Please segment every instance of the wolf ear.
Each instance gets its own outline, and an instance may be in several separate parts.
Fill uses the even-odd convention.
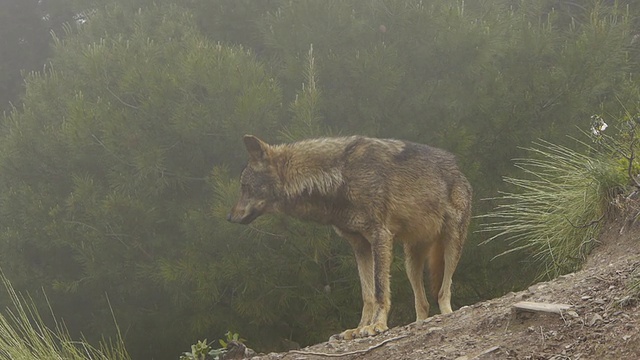
[[[268,155],[268,151],[269,145],[258,138],[252,135],[244,135],[243,139],[245,146],[250,156],[251,160],[258,161],[262,161],[266,159]]]

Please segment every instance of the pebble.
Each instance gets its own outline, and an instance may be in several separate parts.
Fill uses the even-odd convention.
[[[601,316],[598,314],[593,314],[589,319],[587,322],[588,327],[589,326],[593,326],[598,322],[603,320],[602,316]]]

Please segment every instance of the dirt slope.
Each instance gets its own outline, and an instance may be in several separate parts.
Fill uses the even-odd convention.
[[[313,360],[334,357],[345,359],[453,359],[461,360],[482,359],[640,359],[640,307],[637,300],[626,295],[626,286],[633,271],[640,272],[640,225],[630,225],[624,221],[616,221],[607,226],[596,248],[581,271],[563,276],[555,280],[534,285],[527,290],[462,308],[449,315],[438,315],[421,322],[391,329],[378,337],[348,341],[332,341],[311,346],[298,351],[261,355],[259,359]],[[560,314],[530,313],[515,313],[512,305],[522,301],[569,304],[573,308]]]

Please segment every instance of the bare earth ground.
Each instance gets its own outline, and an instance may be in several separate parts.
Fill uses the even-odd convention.
[[[526,290],[461,308],[452,314],[433,316],[425,321],[391,329],[387,332],[372,338],[344,341],[332,341],[311,346],[298,351],[262,355],[254,359],[314,360],[335,357],[342,359],[454,359],[458,360],[487,359],[640,359],[640,300],[627,296],[626,287],[633,271],[640,272],[640,224],[631,225],[624,220],[610,222],[605,228],[598,247],[592,252],[583,270],[546,282],[536,284]],[[515,312],[512,305],[522,301],[572,305],[571,309],[556,314]]]

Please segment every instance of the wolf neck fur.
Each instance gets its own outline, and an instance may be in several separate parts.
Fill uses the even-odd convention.
[[[308,159],[299,159],[292,155],[282,162],[279,171],[285,197],[291,199],[306,195],[328,195],[336,192],[344,183],[341,169],[334,166],[327,166],[321,163],[313,163]]]

